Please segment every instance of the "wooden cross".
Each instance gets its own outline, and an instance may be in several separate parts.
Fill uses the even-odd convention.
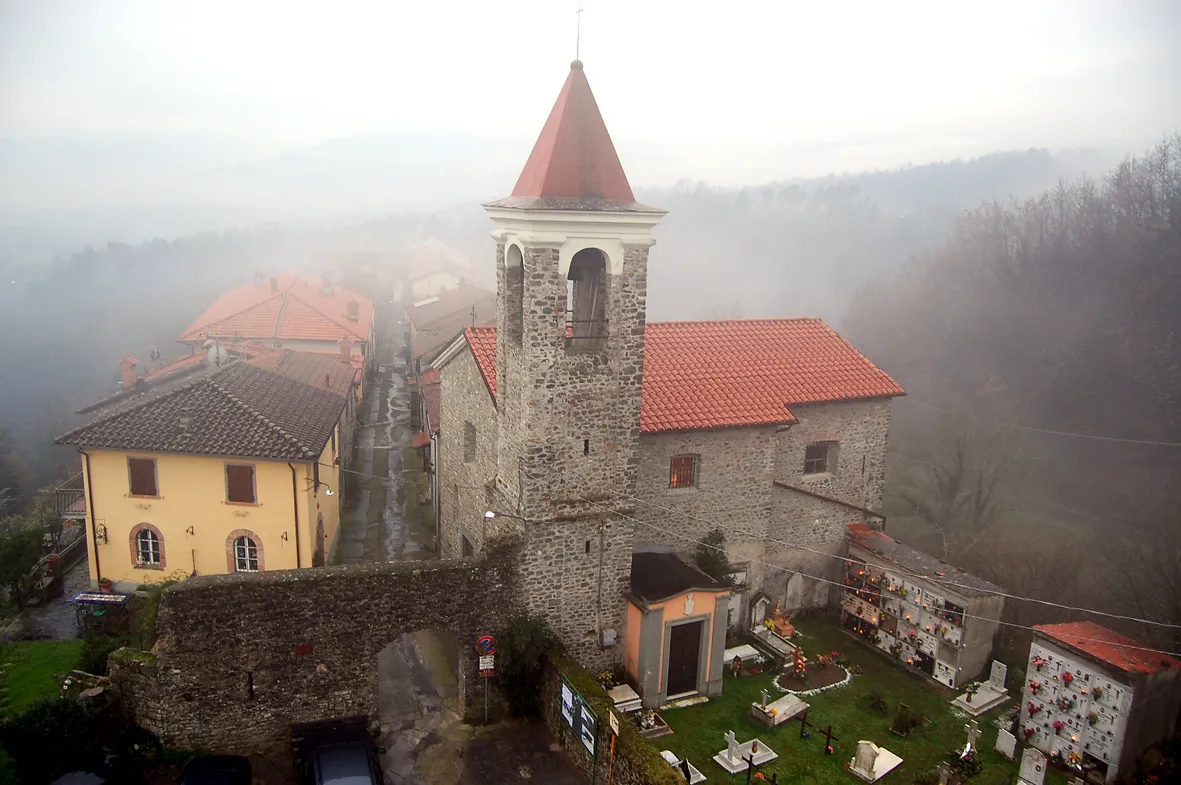
[[[805,739],[808,737],[807,730],[812,724],[808,722],[807,716],[809,711],[805,710],[803,714],[797,717],[801,724],[800,735],[800,739]]]
[[[828,751],[832,746],[832,742],[834,739],[839,741],[839,737],[837,737],[833,734],[832,725],[830,724],[825,731],[823,731],[826,737],[826,745],[825,750],[828,755]]]

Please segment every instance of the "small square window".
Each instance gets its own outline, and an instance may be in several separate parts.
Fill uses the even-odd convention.
[[[137,496],[157,497],[158,493],[156,469],[156,460],[148,458],[128,458],[130,495]]]
[[[697,455],[685,455],[672,458],[670,462],[670,474],[669,487],[675,489],[696,487]]]
[[[803,473],[806,475],[832,472],[835,462],[835,453],[836,443],[827,441],[810,443],[806,446]]]
[[[474,461],[476,456],[477,436],[477,432],[475,427],[470,421],[465,421],[464,426],[464,462],[469,463]]]
[[[227,501],[235,503],[255,504],[256,500],[254,466],[250,465],[243,465],[231,464],[226,466]]]

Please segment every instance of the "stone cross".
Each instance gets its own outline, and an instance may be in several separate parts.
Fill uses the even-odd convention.
[[[724,739],[727,743],[727,757],[731,762],[735,762],[738,755],[738,745],[736,741],[735,733],[733,731],[729,731],[724,735]]]
[[[1007,666],[1003,663],[997,660],[993,660],[991,667],[989,682],[989,686],[995,691],[1001,693],[1005,692],[1005,686],[1007,675]]]
[[[975,749],[976,740],[982,735],[977,722],[974,720],[969,723],[964,725],[964,729],[967,734],[967,745],[965,748],[965,753],[972,749]]]
[[[947,785],[951,772],[949,764],[945,762],[941,762],[936,768],[938,776],[938,781],[939,785]]]
[[[769,693],[765,690],[761,690],[761,705],[764,711],[765,709],[766,711],[769,700]]]

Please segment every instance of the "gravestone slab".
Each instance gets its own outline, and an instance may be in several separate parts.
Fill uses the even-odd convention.
[[[1019,772],[1019,781],[1025,785],[1043,785],[1046,768],[1046,760],[1044,754],[1035,747],[1027,747],[1024,751],[1021,760]]]
[[[1007,759],[1011,761],[1015,759],[1016,745],[1017,741],[1015,736],[1007,730],[1000,728],[994,750]]]
[[[758,703],[752,703],[750,709],[750,715],[754,720],[767,727],[774,727],[793,719],[809,710],[809,704],[794,695],[788,694],[766,704]]]
[[[737,743],[735,735],[731,730],[724,737],[729,747],[713,756],[713,760],[731,774],[735,774],[746,770],[749,765],[748,760],[752,758],[754,765],[761,766],[778,758],[778,754],[768,748],[763,742],[756,738],[741,744]]]
[[[1007,667],[1004,663],[994,659],[992,662],[989,681],[989,685],[994,692],[1003,693],[1006,691]]]
[[[903,759],[890,751],[866,740],[860,740],[854,755],[849,764],[848,769],[853,775],[868,783],[875,783],[902,763]]]
[[[660,753],[662,758],[668,763],[684,777],[687,768],[688,773],[687,782],[691,785],[696,785],[706,781],[706,777],[691,763],[686,760],[680,759],[672,752],[668,750],[665,750]]]

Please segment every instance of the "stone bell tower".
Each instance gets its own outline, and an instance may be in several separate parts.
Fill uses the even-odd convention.
[[[589,666],[618,659],[634,532],[633,522],[614,513],[630,514],[635,506],[625,497],[635,494],[638,468],[648,252],[653,243],[651,232],[666,212],[636,203],[580,62],[576,60],[510,197],[484,205],[494,224],[499,299],[496,394],[498,421],[496,490],[503,504],[525,520],[527,542],[521,571],[531,611],[545,615],[564,641]]]

